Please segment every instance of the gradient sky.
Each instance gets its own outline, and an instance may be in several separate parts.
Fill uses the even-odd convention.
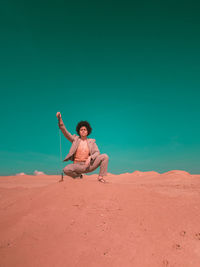
[[[48,174],[59,174],[61,167],[71,162],[61,163],[59,147],[60,143],[56,112],[60,111],[67,129],[74,135],[77,123],[81,120],[90,121],[93,130],[89,138],[95,138],[100,151],[109,155],[108,172],[116,174],[138,170],[143,171],[157,171],[161,173],[175,169],[185,170],[193,174],[200,173],[200,31],[199,1],[97,1],[49,1],[40,0],[20,1],[8,0],[1,3],[0,14],[0,86],[1,90],[0,175],[10,175],[21,172],[33,174],[34,170],[43,171]],[[71,143],[62,136],[62,148],[63,160],[69,151]]]

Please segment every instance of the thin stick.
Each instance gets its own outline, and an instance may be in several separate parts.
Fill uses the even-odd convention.
[[[62,163],[62,150],[61,137],[60,122],[60,115],[59,117],[59,129],[60,143],[60,157],[61,171],[61,179],[58,181],[61,182],[64,180],[63,178]]]

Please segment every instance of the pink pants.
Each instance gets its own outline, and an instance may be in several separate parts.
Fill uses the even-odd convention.
[[[93,171],[100,166],[100,169],[99,176],[103,176],[107,175],[108,160],[109,158],[107,154],[99,154],[95,159],[88,167],[86,167],[84,162],[77,163],[73,163],[66,166],[63,170],[64,173],[69,176],[74,178],[78,177],[83,173],[88,173]]]

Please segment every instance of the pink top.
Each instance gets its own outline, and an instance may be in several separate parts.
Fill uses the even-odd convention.
[[[81,162],[86,161],[89,156],[89,149],[88,145],[87,140],[81,140],[74,156],[74,163],[79,162]]]

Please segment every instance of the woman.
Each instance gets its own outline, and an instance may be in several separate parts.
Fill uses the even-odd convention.
[[[63,134],[72,144],[72,145],[68,154],[63,161],[67,161],[70,160],[74,162],[66,166],[63,170],[65,174],[74,178],[80,177],[81,178],[83,177],[82,173],[88,173],[93,171],[100,166],[100,170],[98,178],[98,181],[104,183],[106,182],[103,177],[107,175],[108,160],[109,158],[107,154],[100,154],[99,150],[95,142],[95,139],[87,138],[90,133],[91,133],[92,129],[90,125],[87,121],[81,121],[77,124],[76,129],[78,136],[76,134],[72,135],[67,130],[65,126],[61,117],[61,113],[58,111],[56,115],[59,121],[58,125],[61,130]]]

